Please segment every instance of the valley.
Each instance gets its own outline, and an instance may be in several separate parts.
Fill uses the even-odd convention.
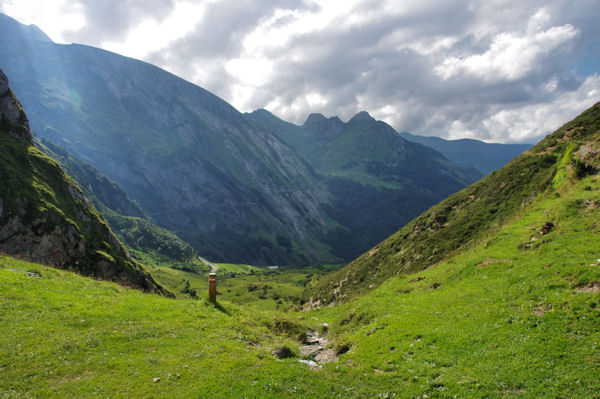
[[[600,202],[598,177],[593,176],[560,188],[558,196],[549,193],[532,203],[529,210],[468,249],[424,271],[391,277],[384,284],[359,298],[336,306],[302,312],[276,313],[221,300],[215,308],[202,297],[197,300],[172,300],[143,294],[111,284],[90,280],[65,272],[4,257],[0,259],[0,289],[3,300],[1,346],[16,349],[2,354],[0,389],[12,396],[42,395],[48,397],[80,396],[185,397],[220,395],[230,396],[291,397],[378,397],[445,396],[478,397],[593,397],[598,390],[598,337],[600,264],[596,263],[600,249],[597,238],[600,207],[591,207],[585,204]],[[329,326],[325,332],[340,360],[314,368],[300,362],[298,336],[312,329],[321,330],[324,322]],[[279,360],[272,352],[285,345],[292,350],[292,357]],[[553,231],[542,237],[538,231],[550,219],[559,222]],[[43,278],[35,278],[9,269],[37,272]],[[50,335],[53,339],[40,346],[38,337]],[[536,244],[524,250],[524,243]],[[32,318],[30,309],[39,309]]]
[[[480,171],[451,162],[435,150],[403,139],[392,127],[362,111],[345,123],[338,118],[311,114],[302,127],[286,122],[265,111],[243,114],[222,99],[200,87],[147,63],[88,46],[55,44],[38,30],[30,29],[5,15],[0,15],[0,66],[10,78],[12,88],[26,109],[34,136],[49,150],[61,155],[63,168],[88,171],[72,175],[79,185],[95,195],[110,211],[94,203],[121,239],[132,246],[131,231],[141,230],[141,222],[119,217],[113,213],[145,219],[143,229],[161,236],[158,240],[183,249],[182,240],[197,253],[213,261],[298,266],[348,262],[385,238],[435,203],[482,177]],[[169,238],[164,229],[178,236]]]
[[[220,286],[217,306],[205,299],[207,266],[198,259],[196,274],[157,266],[147,266],[157,280],[173,291],[180,299],[149,295],[108,282],[97,281],[65,271],[4,256],[0,257],[1,347],[14,349],[0,352],[0,390],[8,396],[82,397],[107,396],[149,397],[246,396],[274,397],[445,397],[593,397],[598,390],[600,297],[600,179],[597,173],[600,120],[600,103],[534,147],[531,156],[554,153],[553,161],[541,164],[550,171],[549,180],[529,181],[546,187],[489,228],[422,269],[394,272],[382,282],[361,289],[358,285],[353,296],[338,297],[334,306],[298,306],[297,297],[308,300],[337,275],[351,271],[357,266],[349,265],[331,274],[321,270],[286,270],[235,264],[219,264]],[[326,336],[325,348],[336,355],[327,363],[303,347]],[[504,173],[524,160],[518,158],[498,173]],[[188,299],[193,288],[198,299]],[[187,294],[183,292],[186,280],[190,282]]]
[[[264,109],[243,113],[210,92],[150,64],[93,47],[57,44],[33,25],[26,26],[0,12],[0,338],[0,398],[283,398],[593,398],[600,388],[600,101],[535,144],[496,144],[473,140],[447,140],[401,133],[362,110],[347,120],[312,112],[302,124],[289,123]],[[208,300],[208,273],[217,274],[217,300]]]

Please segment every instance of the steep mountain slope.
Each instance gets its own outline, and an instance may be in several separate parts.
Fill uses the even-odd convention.
[[[309,290],[309,300],[314,303],[326,303],[341,300],[358,294],[396,274],[413,272],[427,268],[484,239],[505,223],[516,217],[540,196],[548,195],[568,177],[576,178],[597,172],[600,166],[600,102],[578,117],[502,168],[458,193],[452,195],[412,221],[396,233],[339,271],[323,279]]]
[[[0,148],[2,155],[0,161],[0,252],[59,267],[74,270],[82,274],[110,280],[146,291],[168,294],[142,267],[130,259],[126,250],[112,233],[104,221],[80,190],[55,161],[34,147],[27,119],[22,107],[8,86],[8,79],[0,69]]]
[[[433,137],[414,135],[407,132],[401,132],[400,135],[408,141],[419,143],[434,149],[442,154],[449,160],[465,167],[473,167],[484,175],[486,175],[500,168],[515,157],[532,147],[532,145],[526,144],[510,144],[488,143],[472,139],[447,140],[437,137]]]
[[[269,264],[278,263],[300,264],[337,260],[320,240],[327,230],[328,219],[322,205],[329,202],[329,194],[303,161],[278,139],[249,123],[246,118],[223,100],[200,88],[151,65],[94,48],[78,45],[60,45],[35,39],[17,22],[3,17],[5,21],[0,39],[0,64],[11,76],[14,89],[28,111],[32,128],[39,136],[48,138],[82,161],[91,163],[103,174],[123,187],[127,192],[158,225],[173,231],[209,259]]]
[[[152,223],[136,202],[131,200],[119,185],[109,180],[90,164],[83,162],[68,154],[65,150],[46,139],[42,138],[36,142],[37,147],[59,163],[81,188],[84,194],[104,217],[117,237],[126,244],[129,249],[136,251],[134,255],[142,253],[167,261],[184,262],[190,262],[195,256],[193,248],[170,231],[159,227]]]
[[[246,115],[297,151],[325,181],[334,198],[332,206],[328,208],[329,213],[341,226],[327,236],[326,241],[336,248],[340,257],[356,256],[383,239],[433,204],[481,177],[477,171],[461,167],[450,162],[437,152],[427,147],[404,140],[389,125],[374,119],[366,112],[361,112],[346,123],[335,117],[327,118],[319,114],[311,114],[302,127],[281,120],[264,109]]]

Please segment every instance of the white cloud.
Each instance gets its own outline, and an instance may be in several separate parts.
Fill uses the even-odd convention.
[[[600,76],[596,74],[587,78],[577,90],[570,92],[562,93],[550,102],[530,104],[510,109],[498,109],[482,121],[480,126],[471,126],[459,120],[452,122],[449,138],[480,137],[482,131],[486,131],[488,135],[488,141],[499,142],[525,142],[532,139],[539,140],[545,135],[552,132],[600,100]]]
[[[20,22],[26,24],[33,24],[41,27],[48,36],[53,40],[60,43],[66,42],[64,34],[70,30],[76,30],[82,28],[87,23],[81,6],[77,4],[73,5],[66,0],[4,0],[0,6],[0,11],[16,19]]]
[[[98,46],[151,62],[211,91],[243,111],[266,108],[288,121],[302,123],[310,112],[319,112],[347,120],[362,109],[402,131],[456,138],[462,135],[497,141],[533,141],[596,101],[600,56],[597,49],[600,44],[600,7],[590,0],[489,0],[478,2],[459,0],[356,0],[340,2],[321,0],[109,0],[97,1],[73,0],[0,0],[0,9],[23,22],[36,24],[53,38]]]
[[[544,30],[540,30],[548,20],[546,13],[538,12],[530,20],[528,32],[522,34],[511,32],[503,32],[496,35],[493,39],[488,51],[481,54],[476,54],[465,57],[448,57],[439,65],[434,68],[434,72],[445,80],[462,74],[467,74],[488,80],[504,79],[511,80],[521,79],[537,67],[541,58],[549,55],[555,50],[574,39],[579,32],[576,28],[569,24],[554,27]]]
[[[115,52],[127,55],[131,57],[142,59],[151,52],[163,49],[174,41],[183,37],[192,31],[195,25],[201,20],[205,8],[192,2],[181,2],[176,4],[171,14],[159,20],[149,17],[145,18],[130,30],[125,38],[118,41],[104,41],[99,44],[103,48]]]

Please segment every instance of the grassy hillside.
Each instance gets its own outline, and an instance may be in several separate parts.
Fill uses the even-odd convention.
[[[203,299],[176,301],[125,289],[114,284],[95,281],[66,272],[0,256],[0,347],[12,349],[0,351],[0,392],[7,397],[227,397],[344,397],[349,398],[384,397],[553,398],[596,397],[600,387],[600,327],[600,178],[596,175],[577,180],[566,179],[552,194],[532,201],[526,213],[495,231],[471,249],[414,274],[394,276],[368,294],[343,304],[299,314],[261,311],[223,301],[216,309]],[[286,345],[298,356],[300,343],[294,338],[309,328],[319,329],[322,322],[328,322],[327,337],[339,360],[315,369],[299,362],[299,357],[277,360],[272,351]],[[556,226],[544,236],[539,230],[551,219]]]
[[[527,211],[530,204],[539,198],[551,195],[566,180],[580,178],[597,171],[600,166],[598,151],[600,147],[600,102],[501,169],[434,206],[390,237],[336,273],[323,278],[308,291],[309,300],[318,304],[346,299],[367,290],[369,286],[378,285],[390,276],[422,270],[478,243],[510,221]]]
[[[397,393],[399,397],[455,397],[482,398],[510,397],[529,398],[597,398],[600,386],[597,376],[600,371],[600,178],[596,175],[575,182],[567,181],[553,193],[533,201],[527,212],[486,237],[467,251],[441,261],[425,271],[392,277],[370,293],[347,303],[315,312],[319,318],[330,321],[330,334],[336,337],[337,345],[345,344],[350,350],[339,358],[344,369],[370,376],[383,392]],[[556,225],[547,235],[539,232],[549,220]]]
[[[262,397],[276,397],[292,389],[307,393],[316,393],[309,382],[314,373],[295,359],[278,362],[270,352],[274,348],[289,343],[290,339],[284,334],[277,334],[271,318],[227,304],[216,308],[203,301],[176,301],[152,295],[146,295],[109,283],[99,282],[69,273],[0,256],[0,347],[12,349],[0,351],[0,391],[4,397],[205,397],[218,393],[220,397],[243,397],[251,392]],[[41,278],[30,277],[25,271],[40,273]]]

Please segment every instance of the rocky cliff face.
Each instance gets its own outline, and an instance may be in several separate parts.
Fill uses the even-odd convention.
[[[30,143],[32,142],[32,137],[29,128],[29,123],[20,103],[14,95],[8,84],[8,78],[1,69],[0,71],[0,110],[1,116],[0,123],[0,127],[15,138]]]
[[[34,146],[25,114],[20,104],[8,86],[8,80],[5,74],[0,70],[0,88],[4,94],[0,103],[0,112],[3,123],[0,129],[0,151],[3,155],[0,162],[0,252],[29,260],[76,271],[82,274],[113,281],[149,292],[169,294],[146,273],[141,266],[130,259],[127,252],[80,190],[55,161],[43,154]]]

